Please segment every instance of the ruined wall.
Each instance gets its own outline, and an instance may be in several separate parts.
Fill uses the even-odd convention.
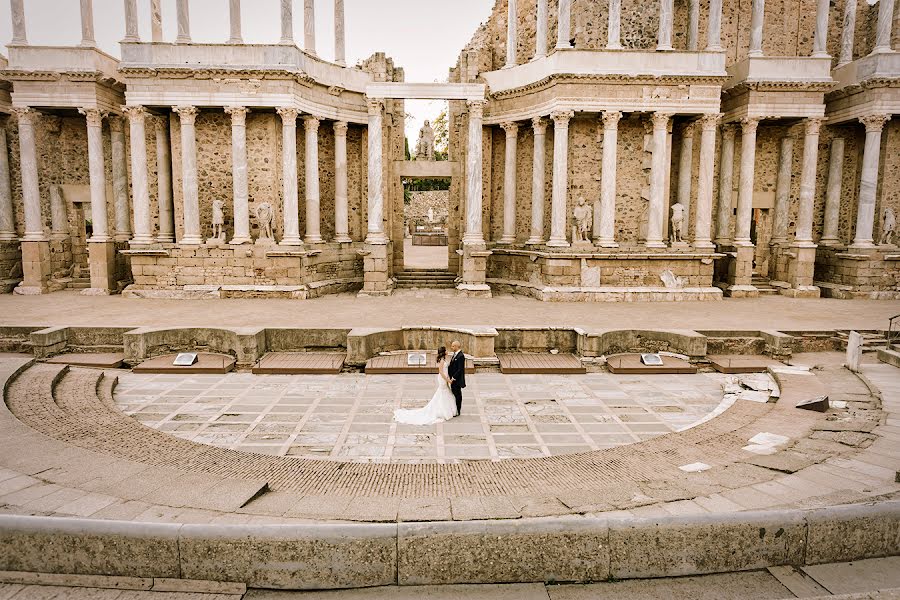
[[[446,223],[448,215],[448,209],[450,193],[449,190],[434,190],[430,191],[412,191],[410,194],[410,202],[405,205],[404,210],[404,217],[407,222],[418,222],[425,223],[428,219],[429,209],[431,209],[434,221],[434,223]]]

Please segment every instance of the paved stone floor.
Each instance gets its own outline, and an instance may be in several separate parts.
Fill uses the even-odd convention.
[[[196,442],[259,453],[369,462],[456,462],[469,459],[497,459],[565,454],[629,444],[690,426],[715,409],[723,399],[723,385],[733,377],[717,374],[632,376],[603,373],[549,376],[480,373],[468,378],[462,416],[430,427],[399,424],[392,421],[394,408],[419,408],[429,400],[436,384],[433,375],[369,375],[355,374],[304,376],[237,374],[195,376],[122,374],[115,394],[121,409],[147,425]]]
[[[448,250],[447,246],[413,246],[411,238],[404,240],[404,267],[408,269],[448,269]]]

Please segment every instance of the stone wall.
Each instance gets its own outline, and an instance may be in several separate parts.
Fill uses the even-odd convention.
[[[816,259],[815,274],[816,285],[822,286],[822,295],[837,298],[859,298],[900,299],[900,250],[883,248],[867,250],[828,248],[819,248]]]
[[[405,205],[404,212],[404,217],[407,222],[419,222],[424,223],[428,221],[429,208],[431,209],[433,217],[435,223],[446,223],[448,215],[448,209],[450,197],[450,190],[432,190],[430,191],[414,191],[410,192],[410,201]]]

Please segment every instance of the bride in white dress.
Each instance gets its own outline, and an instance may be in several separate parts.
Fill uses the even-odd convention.
[[[396,409],[394,415],[395,422],[417,425],[428,425],[445,421],[456,416],[456,405],[454,396],[450,389],[450,380],[447,370],[449,362],[446,355],[446,348],[442,346],[438,350],[437,362],[438,372],[436,379],[436,389],[430,401],[424,407],[417,409]]]

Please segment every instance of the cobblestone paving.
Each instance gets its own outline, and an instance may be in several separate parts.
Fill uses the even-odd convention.
[[[194,442],[265,454],[359,462],[411,463],[428,462],[451,463],[467,460],[549,456],[609,448],[644,440],[689,426],[711,412],[722,401],[724,376],[716,374],[678,375],[644,377],[597,374],[558,376],[506,375],[482,372],[468,379],[462,416],[435,426],[415,426],[393,423],[394,408],[416,408],[426,403],[434,390],[434,375],[379,376],[351,375],[319,376],[292,376],[239,374],[195,376],[121,374],[115,398],[121,409],[146,425]]]

